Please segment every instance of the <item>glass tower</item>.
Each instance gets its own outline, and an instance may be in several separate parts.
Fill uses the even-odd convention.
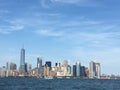
[[[41,76],[42,74],[42,60],[39,56],[37,59],[37,63],[38,75]]]
[[[79,77],[80,75],[80,61],[77,61],[76,64],[76,76]]]
[[[20,60],[20,65],[24,65],[25,63],[25,49],[23,48],[21,49]]]
[[[25,50],[26,49],[22,48],[20,54],[20,73],[24,73],[25,71]]]

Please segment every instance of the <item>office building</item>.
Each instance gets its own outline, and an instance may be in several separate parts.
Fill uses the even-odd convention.
[[[41,76],[42,76],[42,60],[39,56],[37,59],[37,63],[38,75]]]
[[[22,48],[20,54],[20,65],[19,72],[21,73],[25,73],[25,50],[26,49]]]
[[[91,61],[89,64],[89,71],[90,69],[89,73],[89,77],[92,78],[100,78],[101,73],[100,68],[100,63]]]
[[[84,70],[86,70],[85,67],[86,66],[81,66],[80,69],[80,76],[82,77],[86,77],[86,71]]]
[[[46,61],[45,66],[47,65],[47,68],[48,66],[51,70],[51,61]]]
[[[76,77],[76,65],[73,65],[73,76]]]
[[[80,75],[80,68],[81,64],[80,66],[80,61],[77,61],[76,64],[76,76],[79,77]]]
[[[72,74],[72,70],[70,65],[68,65],[67,68],[67,76],[71,76]]]
[[[7,62],[6,65],[6,70],[16,70],[17,69],[17,65],[16,64],[11,62]]]

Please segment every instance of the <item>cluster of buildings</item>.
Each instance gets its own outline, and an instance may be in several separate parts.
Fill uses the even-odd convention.
[[[36,61],[37,64],[35,68],[32,68],[32,65],[28,65],[25,61],[25,50],[26,49],[22,48],[20,54],[20,64],[19,69],[17,69],[17,65],[15,63],[9,62],[6,63],[6,66],[1,67],[0,70],[0,77],[10,77],[8,76],[17,77],[19,76],[20,77],[26,76],[29,77],[39,77],[41,78],[48,77],[65,78],[96,78],[100,79],[101,75],[100,63],[99,62],[95,62],[91,61],[89,64],[89,67],[82,66],[80,61],[77,61],[74,65],[70,65],[70,62],[67,60],[65,60],[61,62],[56,62],[54,66],[52,66],[52,62],[50,61],[46,61],[44,65],[43,62],[42,58],[38,57]]]

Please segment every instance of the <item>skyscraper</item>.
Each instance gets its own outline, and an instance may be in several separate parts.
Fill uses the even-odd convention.
[[[22,48],[20,54],[20,73],[25,73],[25,50],[26,49]]]
[[[89,71],[90,69],[89,73],[90,71],[89,77],[92,78],[100,78],[100,63],[91,61],[89,64]]]
[[[80,69],[80,76],[82,77],[86,77],[85,66],[81,66]]]
[[[7,62],[6,65],[6,76],[9,77],[7,76],[12,76],[13,75],[13,71],[17,69],[17,65],[11,62]]]
[[[98,62],[95,63],[96,69],[96,74],[97,78],[100,78],[101,74],[101,72],[100,63]]]
[[[37,68],[43,67],[42,66],[42,60],[39,56],[37,59]]]
[[[24,65],[25,63],[25,49],[23,48],[21,49],[20,60],[20,65]]]
[[[46,61],[46,64],[44,65],[47,65],[51,70],[51,61]]]
[[[76,76],[76,65],[73,65],[73,76]]]
[[[76,64],[76,76],[79,77],[80,75],[80,61],[77,61]]]
[[[37,59],[37,63],[38,75],[41,76],[42,74],[42,59],[38,57]]]

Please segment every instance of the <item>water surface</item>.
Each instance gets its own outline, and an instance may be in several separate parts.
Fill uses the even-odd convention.
[[[0,90],[120,90],[120,80],[101,80],[93,79],[95,80],[89,79],[55,79],[49,80],[34,78],[0,78]]]

